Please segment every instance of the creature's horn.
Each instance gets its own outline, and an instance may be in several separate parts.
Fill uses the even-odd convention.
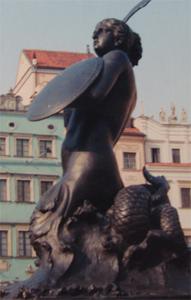
[[[151,0],[143,0],[139,2],[127,15],[123,20],[123,22],[127,23],[128,20],[139,10],[146,6]]]
[[[168,182],[164,176],[154,176],[147,170],[145,166],[143,168],[143,174],[145,179],[154,186],[158,188],[163,186],[166,190],[167,192],[170,188],[169,184]]]

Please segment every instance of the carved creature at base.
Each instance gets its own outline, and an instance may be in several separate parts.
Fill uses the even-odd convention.
[[[38,257],[37,264],[39,268],[30,279],[24,281],[8,287],[2,294],[12,298],[20,297],[50,295],[57,297],[59,295],[108,295],[117,296],[128,295],[145,294],[147,289],[140,289],[141,282],[145,275],[147,279],[141,283],[151,290],[159,279],[159,288],[163,285],[163,291],[166,284],[165,274],[171,274],[163,269],[172,268],[171,264],[180,271],[180,266],[185,274],[188,261],[188,253],[176,210],[171,206],[167,195],[168,183],[164,177],[152,177],[145,168],[144,175],[150,184],[130,186],[119,191],[115,198],[112,206],[105,214],[101,214],[92,204],[86,200],[65,223],[62,217],[62,201],[58,202],[51,210],[41,211],[39,205],[34,212],[31,221],[31,240]],[[153,281],[153,273],[157,279]],[[176,263],[172,264],[173,259]],[[189,276],[187,272],[187,281]]]

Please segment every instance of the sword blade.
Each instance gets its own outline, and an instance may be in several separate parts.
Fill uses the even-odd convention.
[[[123,22],[127,23],[128,20],[139,10],[146,6],[151,0],[143,0],[141,1],[132,9],[131,10],[123,20]]]

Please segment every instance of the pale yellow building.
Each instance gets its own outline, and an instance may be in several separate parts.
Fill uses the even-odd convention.
[[[183,109],[179,118],[176,116],[175,107],[171,107],[171,113],[168,117],[164,111],[160,111],[160,120],[158,121],[143,115],[135,119],[134,125],[145,134],[145,162],[148,169],[153,175],[164,175],[170,183],[169,197],[173,206],[177,208],[181,223],[183,229],[189,245],[191,246],[191,125],[189,122],[185,111]]]
[[[142,169],[145,163],[144,144],[145,135],[141,131],[136,128],[125,128],[125,129],[114,149],[118,164],[120,173],[123,181],[124,185],[127,186],[134,184],[139,184],[145,182],[142,173]]]

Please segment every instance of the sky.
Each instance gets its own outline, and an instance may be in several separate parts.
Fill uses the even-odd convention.
[[[101,20],[105,18],[111,17],[123,19],[133,6],[139,2],[139,0],[0,0],[0,94],[6,94],[12,86],[14,88],[19,58],[22,49],[36,49],[53,50],[77,52],[86,52],[86,45],[89,44],[91,52],[93,52],[92,43],[92,33],[96,24]],[[148,116],[154,116],[157,120],[160,109],[163,108],[169,116],[172,103],[176,106],[177,114],[179,116],[182,108],[185,108],[189,116],[189,122],[191,118],[191,0],[152,0],[147,6],[138,12],[129,20],[128,25],[141,36],[143,49],[143,56],[138,67],[134,68],[136,79],[138,94],[138,99],[134,117],[143,113]]]

